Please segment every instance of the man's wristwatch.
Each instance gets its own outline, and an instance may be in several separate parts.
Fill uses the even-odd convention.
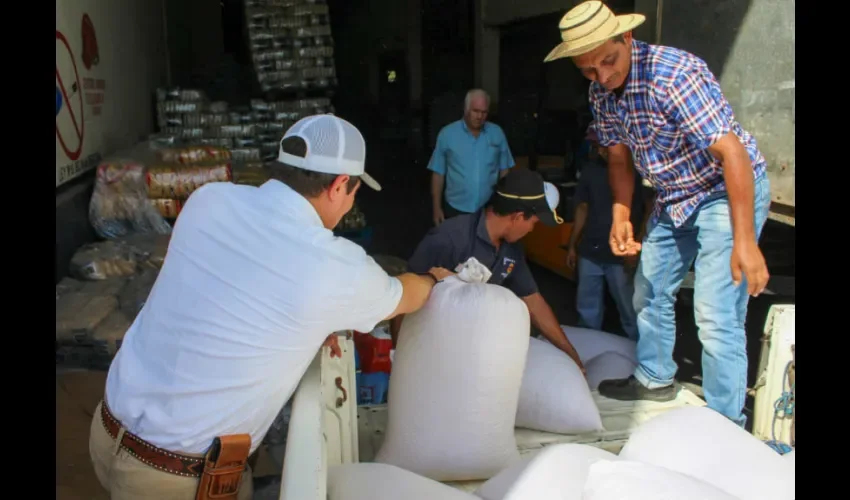
[[[440,282],[440,281],[429,269],[429,271],[422,273],[416,273],[422,276],[426,276],[431,278],[434,280],[434,284],[436,284]]]

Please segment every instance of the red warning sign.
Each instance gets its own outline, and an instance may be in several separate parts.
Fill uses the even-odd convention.
[[[99,51],[94,26],[88,14],[85,13],[82,18],[82,40],[83,52],[82,57],[84,66],[88,70],[99,63]]]
[[[56,116],[56,135],[61,147],[70,160],[74,161],[79,158],[83,147],[84,129],[83,90],[75,59],[69,43],[66,38],[60,31],[56,30],[57,49],[56,80],[56,86],[64,102]],[[67,64],[60,65],[60,60]]]

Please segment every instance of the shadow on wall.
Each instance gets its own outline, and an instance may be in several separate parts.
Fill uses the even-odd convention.
[[[691,52],[704,60],[712,71],[719,79],[722,74],[753,0],[666,0],[663,4],[661,23],[661,38],[662,44]]]

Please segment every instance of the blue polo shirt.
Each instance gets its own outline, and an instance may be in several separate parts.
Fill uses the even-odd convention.
[[[497,124],[486,122],[477,138],[470,132],[463,119],[445,126],[439,133],[435,149],[428,165],[429,170],[445,177],[445,202],[458,211],[470,213],[478,211],[488,201],[499,178],[499,171],[514,167],[514,161],[503,130]]]
[[[478,261],[489,268],[493,274],[487,283],[505,286],[522,299],[538,291],[536,283],[526,262],[523,250],[519,243],[501,242],[498,249],[493,245],[485,226],[485,211],[481,210],[471,214],[463,214],[446,220],[438,226],[431,229],[420,243],[408,263],[409,271],[422,274],[433,267],[442,267],[451,271],[471,257],[475,257]]]

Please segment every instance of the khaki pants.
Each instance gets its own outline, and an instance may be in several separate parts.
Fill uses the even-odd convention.
[[[180,476],[155,469],[139,461],[122,448],[118,447],[115,440],[107,432],[101,419],[101,403],[96,408],[91,426],[89,448],[95,472],[101,484],[109,493],[112,500],[160,499],[165,500],[195,500],[199,479]],[[250,500],[253,495],[252,475],[250,466],[246,466],[238,496],[238,500]],[[187,453],[188,456],[202,456]]]

